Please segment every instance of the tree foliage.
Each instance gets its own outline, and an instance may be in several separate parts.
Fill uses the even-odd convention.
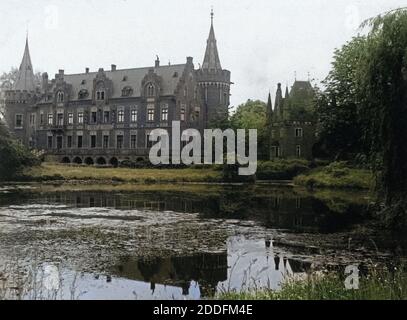
[[[366,46],[357,69],[357,81],[358,97],[361,107],[360,114],[364,130],[363,141],[364,145],[368,146],[369,155],[374,164],[376,159],[380,160],[380,165],[374,168],[380,173],[379,187],[386,207],[387,218],[396,223],[407,222],[407,201],[405,197],[407,193],[407,147],[406,143],[407,135],[407,9],[398,9],[366,21],[364,25],[370,28],[367,38]]]
[[[377,174],[377,183],[380,199],[385,205],[385,216],[389,221],[400,225],[407,222],[407,202],[405,198],[407,191],[407,147],[406,143],[407,133],[407,9],[398,9],[368,20],[361,27],[367,29],[366,35],[355,38],[335,52],[333,67],[325,81],[325,90],[318,95],[317,109],[320,122],[318,131],[320,139],[328,151],[339,154],[348,153],[358,153],[364,155]]]
[[[248,100],[247,102],[242,104],[238,106],[235,113],[231,116],[230,121],[231,128],[235,129],[257,129],[258,147],[258,159],[268,159],[269,150],[268,152],[269,145],[268,141],[269,141],[266,123],[267,119],[266,103],[259,100]]]
[[[5,125],[0,121],[0,182],[14,177],[23,167],[38,164],[38,160],[26,147],[19,143],[15,140],[11,138]]]
[[[360,106],[358,101],[357,92],[357,79],[356,74],[366,43],[366,37],[356,37],[339,49],[335,51],[332,65],[332,69],[327,77],[323,82],[325,89],[324,91],[317,90],[316,109],[319,119],[317,131],[324,152],[332,156],[336,159],[343,159],[353,154],[362,152],[361,147],[362,130],[358,114]]]

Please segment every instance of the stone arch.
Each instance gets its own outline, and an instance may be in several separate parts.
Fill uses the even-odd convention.
[[[75,157],[72,162],[76,164],[82,164],[82,159],[79,157]]]
[[[112,157],[109,162],[113,167],[118,167],[119,163],[118,159],[116,157]]]
[[[71,162],[69,157],[63,157],[61,161],[61,163],[66,164],[70,164]]]
[[[87,165],[94,165],[94,161],[91,157],[87,157],[86,159],[85,157],[84,163]]]
[[[106,165],[107,163],[105,158],[103,157],[98,157],[96,160],[96,164],[101,165]]]

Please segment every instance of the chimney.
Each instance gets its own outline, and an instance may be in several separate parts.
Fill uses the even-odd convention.
[[[89,72],[89,70],[88,66],[85,70],[86,74],[90,73]]]
[[[187,64],[193,64],[193,57],[187,57]]]
[[[117,70],[117,66],[114,64],[112,64],[111,67],[111,71],[116,71]]]
[[[160,65],[160,61],[158,55],[157,56],[157,57],[155,61],[155,68],[158,68]]]
[[[48,75],[46,72],[42,74],[42,89],[45,93],[48,89]]]
[[[64,70],[63,69],[59,69],[59,75],[63,75],[62,76],[64,75]]]

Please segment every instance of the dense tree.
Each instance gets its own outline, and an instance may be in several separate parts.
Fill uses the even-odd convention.
[[[360,63],[366,41],[366,37],[356,37],[339,49],[335,51],[332,69],[326,79],[323,81],[324,91],[317,90],[316,109],[319,120],[317,130],[320,142],[324,152],[336,159],[342,159],[358,153],[362,153],[361,144],[362,130],[358,113],[360,108],[357,95],[357,80],[356,73]]]
[[[5,180],[12,178],[25,166],[29,166],[37,164],[38,162],[37,158],[24,146],[15,140],[11,138],[6,127],[0,119],[0,181]]]
[[[266,103],[259,100],[248,100],[247,102],[238,106],[235,113],[231,116],[230,121],[231,128],[236,129],[257,129],[258,147],[258,159],[268,159],[269,151],[269,135],[267,131],[266,120],[267,122],[266,107]]]
[[[370,28],[367,39],[356,75],[358,81],[357,88],[357,93],[361,108],[360,114],[364,131],[363,139],[364,145],[368,146],[370,158],[375,165],[379,159],[379,165],[374,167],[380,174],[379,179],[380,194],[385,205],[385,217],[394,224],[400,226],[407,226],[407,146],[406,142],[407,136],[407,9],[398,9],[369,20],[363,25]]]

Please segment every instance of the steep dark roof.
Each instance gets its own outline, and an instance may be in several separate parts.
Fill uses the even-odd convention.
[[[27,36],[25,47],[25,49],[22,61],[18,72],[16,81],[14,84],[13,89],[15,90],[19,90],[24,91],[22,90],[31,91],[35,91],[35,86],[33,68],[31,61],[28,43],[28,38]]]
[[[217,46],[214,29],[213,24],[213,11],[211,14],[211,26],[206,48],[204,60],[202,65],[202,69],[216,70],[220,70],[222,69],[219,57]]]
[[[141,91],[142,81],[151,69],[160,77],[162,78],[161,89],[161,95],[172,95],[175,91],[186,66],[186,64],[178,64],[176,65],[167,65],[156,67],[146,67],[140,68],[122,69],[114,71],[105,71],[106,77],[112,80],[113,86],[112,98],[118,98],[122,97],[122,90],[127,87],[130,87],[133,91],[132,97],[141,97]],[[64,81],[72,85],[73,97],[70,99],[74,100],[78,99],[78,95],[81,90],[87,90],[90,94],[93,89],[93,81],[99,72],[88,72],[90,73],[72,74],[68,74],[64,75]]]

